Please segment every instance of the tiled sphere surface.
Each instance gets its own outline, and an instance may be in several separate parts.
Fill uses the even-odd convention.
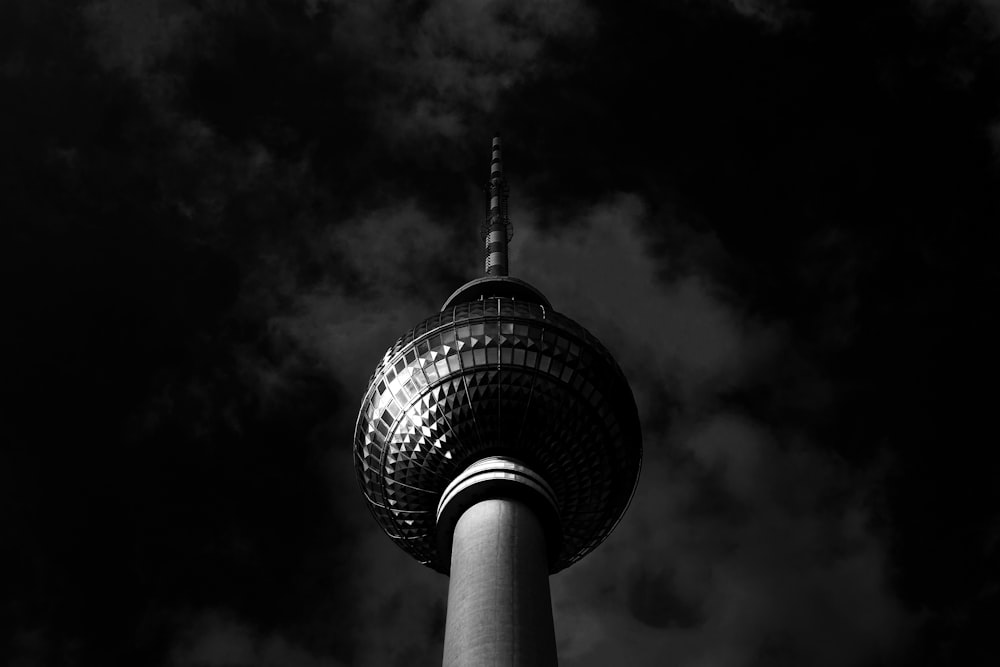
[[[497,296],[456,305],[426,320],[400,338],[385,354],[372,378],[360,410],[354,444],[356,470],[368,504],[377,521],[394,542],[423,563],[442,571],[449,569],[436,554],[435,514],[444,487],[468,466],[484,456],[505,455],[523,461],[548,481],[557,498],[562,533],[551,571],[559,571],[584,556],[607,537],[627,507],[637,480],[641,459],[641,438],[634,399],[624,376],[606,349],[579,324],[541,305]]]

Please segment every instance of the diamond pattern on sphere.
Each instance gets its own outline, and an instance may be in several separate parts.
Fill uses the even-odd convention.
[[[556,494],[562,526],[562,545],[552,571],[562,569],[589,552],[611,532],[629,502],[640,464],[641,444],[635,405],[627,382],[611,356],[593,336],[567,317],[529,302],[493,297],[482,302],[460,304],[430,318],[407,332],[386,352],[373,374],[359,414],[354,443],[356,471],[372,513],[387,534],[410,555],[438,569],[435,528],[436,507],[445,486],[470,464],[484,455],[502,453],[524,461],[546,479]]]

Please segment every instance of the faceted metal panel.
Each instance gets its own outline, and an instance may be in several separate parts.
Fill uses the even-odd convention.
[[[467,467],[484,456],[503,455],[519,459],[543,476],[556,494],[562,530],[561,548],[552,571],[560,570],[582,557],[607,537],[629,504],[641,463],[641,439],[634,399],[625,378],[607,350],[579,324],[541,305],[504,298],[490,298],[455,305],[417,325],[389,348],[373,374],[359,414],[355,438],[355,460],[358,477],[373,515],[388,535],[413,557],[439,570],[448,568],[436,559],[435,510],[444,488]]]

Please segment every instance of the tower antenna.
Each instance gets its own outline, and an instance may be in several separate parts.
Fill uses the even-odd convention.
[[[488,194],[486,216],[482,229],[482,235],[485,245],[485,274],[489,276],[508,276],[508,245],[513,235],[513,229],[508,216],[508,204],[509,188],[503,172],[501,139],[497,131],[492,141],[492,155],[489,181],[486,187]]]

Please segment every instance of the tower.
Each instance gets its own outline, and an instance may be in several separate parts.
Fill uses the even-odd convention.
[[[508,244],[513,234],[507,211],[508,190],[502,167],[500,136],[494,137],[484,229],[485,275],[456,289],[438,312],[415,326],[387,350],[369,382],[356,425],[354,451],[357,475],[372,515],[391,539],[420,562],[450,576],[444,654],[445,667],[491,665],[555,665],[556,658],[548,578],[586,555],[609,535],[626,509],[636,485],[641,461],[641,436],[634,399],[624,375],[603,345],[580,325],[556,311],[542,293],[524,281],[508,276]]]

